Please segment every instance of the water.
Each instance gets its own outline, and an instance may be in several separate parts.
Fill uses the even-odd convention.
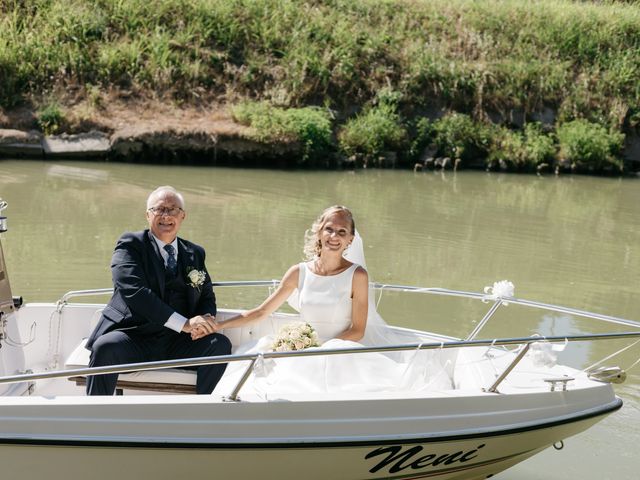
[[[188,214],[180,234],[206,247],[208,268],[216,280],[279,279],[288,266],[301,260],[302,234],[322,208],[337,203],[349,205],[364,239],[369,271],[374,281],[478,291],[498,280],[507,279],[515,284],[517,296],[640,321],[640,299],[635,295],[640,283],[640,184],[638,180],[583,177],[537,177],[470,172],[418,173],[403,171],[295,172],[72,162],[0,161],[0,197],[8,202],[9,232],[2,237],[14,294],[23,296],[26,301],[53,301],[69,290],[110,287],[109,261],[115,241],[123,231],[145,228],[145,198],[156,185],[170,184],[184,192]],[[638,477],[636,454],[640,438],[640,365],[630,372],[626,383],[615,388],[625,402],[623,409],[583,434],[566,440],[562,453],[551,449],[494,478],[502,480],[630,479]],[[486,310],[487,305],[435,297],[385,294],[379,308],[383,316],[392,323],[465,336]],[[518,307],[508,306],[479,334],[482,338],[517,335],[586,333],[607,330],[584,319],[517,310],[517,316],[507,317]],[[563,353],[563,361],[583,368],[630,342],[574,346]],[[218,290],[219,303],[224,306],[251,307],[265,295],[264,291],[242,294],[234,290]],[[608,363],[627,367],[640,356],[640,345]]]

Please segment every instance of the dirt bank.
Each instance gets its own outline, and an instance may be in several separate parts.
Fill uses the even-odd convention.
[[[65,133],[51,132],[48,136],[40,131],[35,112],[27,107],[9,111],[0,111],[0,157],[57,159],[90,158],[114,161],[251,166],[287,166],[299,151],[299,145],[295,143],[263,144],[249,139],[248,127],[235,123],[224,106],[201,108],[191,106],[182,107],[159,101],[136,101],[115,99],[104,103],[98,108],[88,106],[86,102],[64,108],[64,123],[60,126]]]

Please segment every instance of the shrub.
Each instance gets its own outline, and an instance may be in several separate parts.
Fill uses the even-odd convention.
[[[37,119],[38,124],[44,133],[46,135],[50,135],[58,131],[64,121],[64,115],[57,103],[50,103],[43,108],[38,112]]]
[[[608,167],[614,167],[621,170],[623,166],[621,159],[617,157],[623,147],[624,133],[606,130],[603,126],[582,119],[578,119],[560,125],[557,129],[557,134],[560,147],[560,158],[578,166],[583,165],[592,170],[602,170]]]
[[[399,149],[407,137],[406,131],[402,124],[394,106],[382,101],[378,106],[369,108],[361,114],[346,122],[338,134],[339,144],[342,151],[348,156],[356,154],[362,154],[368,159],[376,158],[385,151]]]
[[[303,162],[326,152],[331,146],[332,125],[330,115],[327,111],[317,107],[294,108],[286,109],[275,107],[265,102],[244,102],[233,109],[233,117],[240,123],[253,128],[252,138],[262,142],[300,142],[302,146]]]
[[[539,123],[528,123],[523,132],[516,132],[503,127],[495,127],[487,163],[490,168],[496,163],[519,170],[533,170],[539,165],[553,160],[555,152],[555,146],[552,138],[544,133]]]
[[[428,146],[433,142],[434,130],[434,123],[426,117],[420,117],[413,128],[413,137],[409,151],[409,157],[413,160],[418,160],[419,156],[427,146]]]
[[[438,154],[444,156],[462,160],[463,162],[475,159],[479,157],[486,157],[489,151],[490,139],[490,128],[486,125],[479,122],[474,122],[467,114],[451,113],[434,122],[433,129],[433,138],[438,150]]]
[[[553,138],[543,132],[542,127],[540,123],[527,123],[524,131],[525,143],[525,148],[526,158],[528,162],[537,165],[543,163],[552,161],[555,157],[556,149]]]

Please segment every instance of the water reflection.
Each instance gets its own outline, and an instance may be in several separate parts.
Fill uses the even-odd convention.
[[[567,336],[588,333],[580,327],[573,317],[563,314],[544,314],[536,329],[537,333],[543,336]],[[585,368],[598,359],[593,358],[591,350],[594,344],[593,342],[572,342],[566,346],[566,348],[558,354],[557,359],[560,364],[572,366],[576,368]]]
[[[56,177],[67,180],[77,180],[91,182],[105,182],[109,180],[109,172],[103,170],[77,167],[64,165],[53,165],[47,169],[47,176]]]

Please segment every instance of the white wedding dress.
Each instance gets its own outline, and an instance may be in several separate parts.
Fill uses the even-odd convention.
[[[266,400],[280,398],[289,394],[302,394],[415,391],[430,387],[450,388],[451,380],[437,357],[438,352],[425,351],[413,352],[373,353],[331,355],[261,361],[240,391],[240,397],[258,397]],[[324,276],[314,274],[306,263],[299,263],[299,288],[288,302],[300,313],[300,321],[311,324],[318,334],[322,349],[334,349],[407,343],[394,337],[376,311],[370,294],[366,333],[360,343],[334,338],[351,326],[352,304],[351,294],[353,274],[359,265],[355,263],[338,275]],[[234,362],[228,365],[227,371],[214,391],[216,395],[229,395],[240,379],[246,368],[246,362]],[[258,340],[239,346],[234,353],[241,354],[270,352],[276,336],[268,335]]]

